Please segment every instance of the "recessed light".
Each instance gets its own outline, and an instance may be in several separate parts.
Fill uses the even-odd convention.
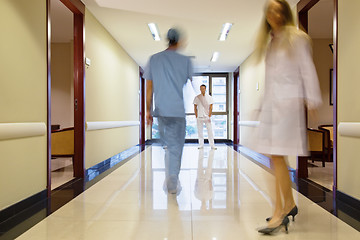
[[[152,35],[154,40],[156,41],[160,41],[160,38],[159,31],[156,24],[154,23],[149,23],[148,26]]]
[[[230,23],[227,23],[223,24],[223,25],[219,39],[219,41],[225,41],[232,26],[232,24]]]
[[[212,62],[216,62],[217,61],[220,54],[219,52],[214,52],[210,61]]]

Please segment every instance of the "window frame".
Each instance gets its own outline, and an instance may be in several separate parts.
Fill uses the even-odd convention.
[[[223,77],[225,78],[226,88],[226,107],[225,111],[213,111],[213,114],[211,115],[226,115],[227,122],[226,127],[227,132],[226,137],[226,139],[229,139],[229,95],[230,93],[229,88],[230,90],[229,81],[229,73],[197,73],[193,75],[196,76],[208,76],[209,78],[209,85],[208,94],[212,96],[213,88],[213,83],[212,85],[213,80],[211,79],[218,77]],[[152,131],[152,125],[150,133],[151,137],[150,139],[159,139],[157,138],[153,138]],[[186,113],[186,117],[187,116],[195,115],[195,113]],[[214,139],[216,139],[215,137],[214,135]],[[187,139],[191,139],[193,138],[189,138]]]

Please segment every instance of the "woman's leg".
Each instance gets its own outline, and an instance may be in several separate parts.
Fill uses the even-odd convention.
[[[283,200],[281,195],[280,186],[278,179],[276,177],[275,182],[275,193],[276,193],[275,197],[275,201],[273,217],[278,218],[276,217],[281,217],[283,214]]]
[[[275,173],[276,185],[276,200],[274,214],[268,225],[276,224],[280,222],[284,216],[284,214],[288,213],[295,205],[294,199],[292,193],[291,183],[287,164],[283,156],[272,156],[271,158]],[[284,205],[282,202],[283,199]]]

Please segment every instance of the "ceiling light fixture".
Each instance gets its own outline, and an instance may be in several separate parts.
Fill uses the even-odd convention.
[[[223,25],[219,39],[219,41],[225,41],[227,37],[232,26],[232,24],[230,23],[227,23],[223,24]]]
[[[210,61],[212,62],[216,62],[217,61],[220,54],[219,52],[214,52]]]
[[[154,40],[156,41],[160,41],[160,37],[158,29],[156,24],[154,23],[149,23],[148,26],[152,35]]]

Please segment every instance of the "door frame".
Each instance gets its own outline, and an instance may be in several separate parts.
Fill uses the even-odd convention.
[[[85,166],[84,162],[85,156],[85,66],[84,68],[85,58],[84,48],[85,42],[85,30],[84,26],[85,12],[85,5],[79,0],[60,0],[74,15],[74,93],[74,157],[73,161],[74,173],[74,177],[79,178],[84,178],[85,174]],[[47,0],[47,78],[47,134],[48,132],[47,141],[47,157],[48,161],[47,166],[47,185],[48,197],[51,193],[51,29],[50,0]]]
[[[336,193],[337,187],[337,121],[338,123],[337,114],[337,84],[338,80],[337,76],[338,60],[338,0],[333,0],[334,4],[333,21],[333,77],[332,75],[333,80],[333,84],[332,88],[333,94],[333,102],[334,100],[333,107],[333,137],[334,135],[333,144],[333,163],[334,167],[333,174],[333,192]],[[320,0],[300,0],[297,7],[299,26],[301,28],[306,32],[308,32],[308,11]],[[304,171],[305,169],[307,172],[307,167],[300,163],[305,161],[299,161],[298,157],[298,167],[297,171],[299,175],[305,174]]]
[[[145,79],[143,76],[144,72],[142,68],[140,66],[139,69],[139,91],[140,95],[139,116],[140,121],[139,138],[139,144],[141,145],[145,144],[145,136],[146,124],[145,120],[146,104],[145,94],[146,90],[145,87],[146,87],[145,83]]]
[[[240,135],[239,118],[239,111],[240,106],[239,97],[239,93],[240,85],[239,87],[240,81],[240,77],[239,73],[240,71],[240,67],[237,67],[233,74],[233,95],[234,93],[233,100],[233,144],[239,144]]]

